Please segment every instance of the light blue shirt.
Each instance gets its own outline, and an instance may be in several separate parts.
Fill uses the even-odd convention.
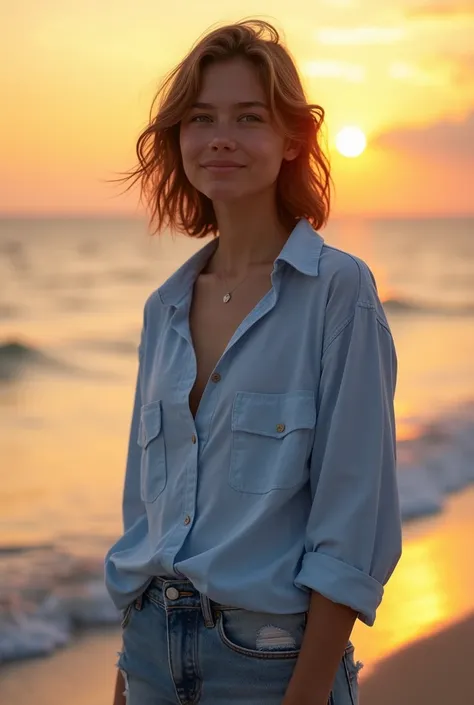
[[[187,401],[196,376],[196,364],[188,320],[194,282],[218,244],[218,237],[199,250],[146,300],[139,354],[139,368],[126,471],[123,505],[124,533],[106,555],[106,585],[117,607],[122,610],[143,591],[154,576],[187,577],[201,593],[222,604],[271,613],[290,613],[308,610],[311,589],[358,612],[360,619],[371,626],[386,583],[401,554],[401,527],[396,478],[395,425],[393,403],[397,363],[393,339],[370,271],[362,260],[327,245],[304,219],[297,224],[274,263],[271,288],[234,332],[205,389],[194,421]]]

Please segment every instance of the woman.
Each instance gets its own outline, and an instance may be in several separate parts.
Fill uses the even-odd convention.
[[[194,237],[215,236],[150,296],[145,305],[138,374],[124,491],[124,534],[106,555],[106,584],[117,607],[123,611],[123,641],[115,700],[133,705],[282,705],[356,705],[358,668],[349,638],[356,617],[371,626],[386,583],[399,558],[401,538],[395,471],[394,393],[397,363],[393,342],[371,273],[362,261],[326,245],[316,230],[326,222],[329,209],[329,171],[319,143],[324,111],[306,100],[294,63],[271,26],[255,20],[216,29],[202,39],[169,77],[161,90],[159,108],[138,141],[139,166],[127,178],[140,179],[158,231],[168,226]]]

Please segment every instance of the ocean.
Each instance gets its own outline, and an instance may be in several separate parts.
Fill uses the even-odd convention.
[[[137,218],[79,218],[3,219],[0,227],[0,662],[49,653],[70,641],[78,627],[118,623],[118,615],[103,587],[103,556],[121,530],[121,494],[137,360],[136,353],[144,303],[148,295],[204,242],[178,237],[150,238],[145,220]],[[396,406],[398,437],[398,474],[403,519],[408,522],[442,511],[450,494],[464,490],[474,479],[474,218],[429,219],[334,219],[322,234],[328,243],[364,258],[375,274],[397,347],[399,366]]]

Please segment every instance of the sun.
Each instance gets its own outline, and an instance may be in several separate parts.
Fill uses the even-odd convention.
[[[355,126],[346,126],[339,131],[336,136],[336,148],[340,154],[346,157],[352,158],[360,156],[366,148],[367,144],[366,136],[360,128]]]

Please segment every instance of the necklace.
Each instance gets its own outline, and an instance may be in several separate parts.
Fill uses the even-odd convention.
[[[247,279],[250,274],[249,272],[234,288],[226,292],[223,297],[223,303],[227,303],[232,299],[232,295],[235,290]],[[227,282],[224,276],[223,278],[226,284],[227,286]]]

